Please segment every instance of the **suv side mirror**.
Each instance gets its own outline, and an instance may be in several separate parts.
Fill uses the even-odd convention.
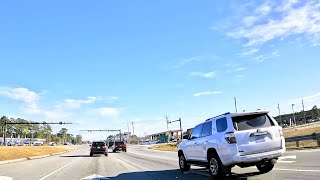
[[[189,135],[187,134],[185,135],[183,135],[183,139],[189,139]]]

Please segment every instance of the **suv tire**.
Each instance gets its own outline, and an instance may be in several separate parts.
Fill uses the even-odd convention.
[[[272,161],[268,161],[267,163],[262,165],[258,165],[256,166],[258,170],[262,173],[266,173],[272,170],[274,166],[275,165],[270,162]]]
[[[108,153],[106,151],[105,156],[108,156]]]
[[[184,155],[181,153],[181,155],[179,155],[179,165],[180,169],[182,172],[189,171],[191,166],[192,165],[187,164],[187,162]]]
[[[90,153],[90,156],[93,156],[93,153]]]
[[[209,161],[208,159],[209,166],[208,164],[209,168],[209,171],[211,179],[220,179],[225,177],[226,175],[226,173],[222,170],[226,168],[221,162],[218,156],[214,153],[210,155],[209,156]]]

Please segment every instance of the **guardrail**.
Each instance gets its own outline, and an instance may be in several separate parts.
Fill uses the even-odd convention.
[[[299,141],[308,140],[315,140],[317,141],[317,145],[320,146],[320,133],[312,133],[314,134],[301,136],[291,137],[285,138],[285,141],[288,142],[296,142],[296,146],[299,147]]]

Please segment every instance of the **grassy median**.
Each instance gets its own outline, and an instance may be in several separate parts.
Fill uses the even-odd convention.
[[[155,150],[170,151],[175,151],[179,150],[177,148],[178,143],[173,143],[175,144],[165,144],[150,146],[149,149]]]
[[[44,146],[28,147],[24,146],[20,147],[12,147],[8,146],[10,147],[0,147],[0,161],[10,160],[24,158],[28,158],[36,156],[49,155],[55,153],[63,152],[67,150],[69,150],[71,149],[66,147],[60,146]]]

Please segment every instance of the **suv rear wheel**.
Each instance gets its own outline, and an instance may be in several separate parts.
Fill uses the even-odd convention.
[[[258,170],[262,173],[266,173],[272,170],[274,166],[275,165],[270,162],[272,161],[268,161],[267,163],[262,165],[258,165],[256,166]]]
[[[179,156],[179,164],[180,170],[184,172],[185,171],[189,171],[191,166],[188,164],[187,163],[187,162],[183,154],[181,153]]]
[[[91,151],[90,156],[93,156],[93,153]]]
[[[218,156],[214,153],[209,156],[208,164],[209,162],[209,171],[211,179],[220,179],[226,176],[226,173],[222,170],[225,168],[223,164],[221,162]]]

